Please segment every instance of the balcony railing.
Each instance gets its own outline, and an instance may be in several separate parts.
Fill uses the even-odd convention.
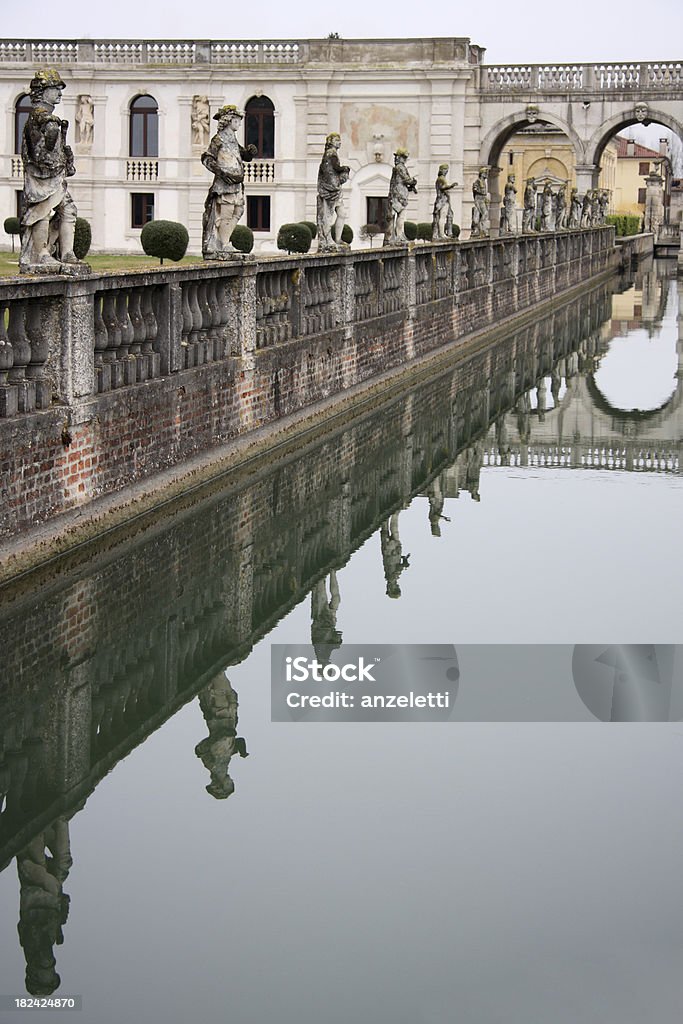
[[[126,178],[129,181],[142,182],[154,182],[159,180],[159,159],[135,158],[127,159],[126,172]]]
[[[275,180],[275,162],[272,160],[255,160],[245,164],[245,181],[256,183],[273,183]]]

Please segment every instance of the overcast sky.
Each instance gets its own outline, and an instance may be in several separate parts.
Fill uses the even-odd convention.
[[[393,0],[376,0],[371,4],[356,0],[333,6],[319,0],[293,4],[277,0],[262,0],[258,3],[228,4],[210,0],[197,4],[182,0],[118,0],[111,4],[98,4],[93,0],[70,0],[62,4],[40,4],[38,17],[32,18],[28,4],[14,0],[0,0],[0,36],[7,38],[207,38],[240,39],[322,37],[336,31],[343,37],[397,37],[464,36],[487,48],[486,63],[621,60],[683,60],[683,4],[678,0],[622,0],[617,7],[592,0],[576,0],[565,6],[540,5],[525,12],[523,6],[492,0],[483,5],[404,3]]]

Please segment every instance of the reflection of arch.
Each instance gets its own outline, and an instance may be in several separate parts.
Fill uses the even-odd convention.
[[[597,384],[593,373],[586,374],[586,389],[592,401],[597,408],[611,418],[620,422],[644,423],[661,415],[666,412],[674,412],[678,404],[676,398],[681,389],[679,384],[675,387],[670,396],[660,407],[648,410],[624,410],[615,408],[603,394]]]
[[[130,109],[129,156],[134,157],[158,157],[158,105],[155,99],[149,95],[139,95],[131,101]]]
[[[15,147],[13,152],[17,154],[21,153],[23,130],[29,114],[32,109],[32,105],[28,94],[19,95],[15,105],[14,120],[14,127]]]
[[[257,151],[255,155],[259,158],[266,159],[274,159],[275,153],[274,112],[274,106],[271,100],[266,96],[253,96],[247,103],[245,109],[245,145],[255,145]]]
[[[605,148],[608,143],[620,129],[640,123],[632,112],[623,111],[607,120],[595,131],[586,147],[587,163],[598,166]],[[648,108],[647,122],[660,123],[674,131],[683,141],[683,124],[670,115],[658,110]]]
[[[496,123],[487,134],[482,142],[480,149],[480,165],[497,166],[503,148],[512,135],[531,124],[524,111],[517,111]],[[549,114],[543,111],[541,121],[560,129],[567,137],[574,149],[577,164],[582,164],[584,160],[584,147],[578,135],[569,124],[553,114]]]

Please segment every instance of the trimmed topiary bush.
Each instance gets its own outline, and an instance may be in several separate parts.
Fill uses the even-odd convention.
[[[15,250],[14,236],[20,234],[20,222],[18,217],[7,217],[4,222],[4,232],[11,236],[12,242],[12,254]]]
[[[310,229],[312,239],[315,239],[317,235],[317,225],[313,222],[307,221],[303,221],[299,223],[301,223]]]
[[[622,237],[640,233],[641,227],[641,221],[639,216],[635,215],[624,215],[616,214],[606,216],[606,224],[615,226],[616,230],[616,237]]]
[[[353,242],[354,235],[353,231],[349,224],[344,224],[341,235],[341,241],[349,245]]]
[[[459,238],[460,232],[461,231],[460,226],[454,223],[452,227],[452,237],[455,239]]]
[[[143,249],[147,255],[159,258],[161,266],[166,258],[175,261],[182,259],[186,252],[189,241],[189,236],[185,226],[177,222],[162,220],[153,220],[146,224],[142,229],[140,238]]]
[[[417,237],[418,225],[414,222],[408,221],[404,221],[404,232],[406,237],[408,241],[414,241]]]
[[[89,222],[86,219],[78,217],[75,224],[74,241],[73,249],[74,253],[79,260],[83,260],[86,256],[90,249],[92,237],[91,227]]]
[[[231,244],[240,252],[247,254],[252,252],[254,245],[254,234],[252,230],[245,225],[237,225],[233,231],[230,240]]]
[[[283,224],[278,232],[277,241],[277,245],[278,249],[292,253],[305,253],[309,251],[311,246],[312,238],[311,232],[306,224],[300,223]]]
[[[417,225],[417,238],[422,241],[431,242],[432,240],[432,234],[433,226],[431,222],[419,222]]]

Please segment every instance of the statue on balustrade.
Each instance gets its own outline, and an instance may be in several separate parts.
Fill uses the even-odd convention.
[[[390,183],[388,201],[388,219],[384,239],[384,245],[404,245],[408,243],[404,230],[405,215],[410,193],[417,193],[417,179],[411,176],[407,168],[408,151],[400,148],[394,153],[394,165]]]
[[[52,112],[60,101],[65,84],[55,69],[37,71],[30,84],[30,97],[32,105],[23,130],[21,149],[24,172],[24,187],[22,195],[21,242],[20,271],[32,273],[41,272],[73,273],[75,267],[88,269],[74,255],[73,246],[77,209],[66,187],[66,179],[74,175],[75,171],[72,149],[66,143],[68,121],[61,119]]]
[[[548,232],[553,230],[553,214],[554,198],[552,188],[549,182],[546,182],[542,193],[541,210],[541,232]]]
[[[534,178],[527,178],[524,194],[524,204],[522,229],[523,233],[530,233],[535,231],[536,205],[536,184]]]
[[[566,187],[561,184],[555,196],[555,203],[554,207],[555,219],[555,231],[565,230],[567,227],[567,208]]]
[[[325,666],[329,663],[332,652],[342,646],[342,634],[337,628],[337,614],[340,603],[340,593],[336,573],[333,569],[329,575],[330,597],[328,602],[326,579],[321,579],[315,584],[311,592],[311,643],[314,648],[317,660]]]
[[[435,184],[436,195],[433,209],[432,236],[432,241],[441,241],[452,240],[453,234],[453,214],[450,199],[449,192],[457,186],[458,182],[447,183],[448,164],[441,164],[439,168]]]
[[[255,146],[242,147],[237,140],[236,133],[242,121],[242,115],[234,105],[223,105],[213,117],[218,123],[218,130],[212,139],[207,150],[201,157],[202,163],[215,177],[207,195],[203,218],[202,252],[205,260],[224,260],[240,255],[229,240],[244,210],[244,162],[252,160],[257,151]]]
[[[577,188],[572,188],[570,196],[570,204],[569,221],[568,226],[570,230],[576,229],[580,228],[582,208],[582,201]]]
[[[591,192],[590,223],[592,227],[600,224],[600,207],[599,203],[600,191],[594,188]]]
[[[210,774],[210,782],[206,787],[207,792],[216,799],[227,799],[234,791],[234,783],[229,774],[229,767],[232,757],[236,754],[243,758],[248,756],[245,739],[237,736],[238,712],[238,696],[224,673],[220,672],[199,694],[199,704],[210,735],[199,742],[194,751]]]
[[[488,171],[487,167],[482,167],[472,186],[472,190],[474,203],[472,213],[471,238],[484,238],[489,237],[490,230],[489,211],[488,176]]]
[[[505,187],[501,213],[499,233],[502,235],[516,233],[517,229],[516,200],[517,190],[515,184],[515,174],[508,175]]]
[[[592,200],[593,190],[588,190],[584,196],[582,204],[581,220],[580,225],[582,229],[591,227],[592,221]]]
[[[607,221],[607,217],[609,205],[609,190],[600,190],[598,197],[598,223],[601,225],[605,225]]]
[[[331,133],[326,137],[325,149],[319,168],[317,183],[317,224],[318,252],[336,251],[345,246],[341,239],[342,232],[348,216],[342,193],[342,187],[349,180],[350,168],[340,163],[338,154],[341,144],[341,136],[337,133]]]

